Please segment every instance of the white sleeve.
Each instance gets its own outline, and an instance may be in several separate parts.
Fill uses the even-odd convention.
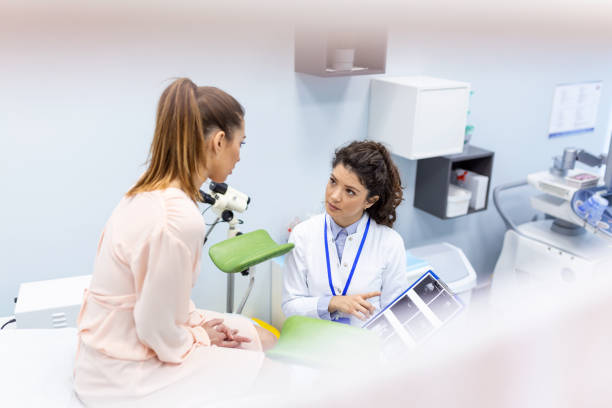
[[[146,273],[143,285],[134,309],[135,328],[140,341],[152,349],[161,361],[171,363],[181,363],[197,345],[210,345],[210,341],[204,329],[200,325],[190,326],[190,296],[192,285],[192,270],[194,263],[194,257],[186,245],[163,227],[158,233],[154,234],[141,251],[140,264],[133,267],[146,267]]]
[[[293,315],[301,315],[315,318],[319,318],[318,307],[319,297],[311,296],[307,282],[307,265],[304,259],[304,246],[294,229],[289,238],[289,242],[295,244],[294,249],[286,255],[283,270],[282,310],[285,316],[289,317]]]
[[[404,245],[403,240],[399,234],[393,231],[388,239],[388,246],[384,249],[388,257],[388,261],[382,277],[381,300],[381,308],[384,308],[408,287],[407,277],[406,252]]]

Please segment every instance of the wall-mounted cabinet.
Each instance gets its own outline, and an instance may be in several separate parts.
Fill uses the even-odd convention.
[[[453,170],[462,169],[488,177],[488,182],[486,187],[484,207],[476,210],[470,207],[465,215],[486,210],[488,206],[488,200],[490,188],[490,183],[493,165],[494,153],[490,151],[470,145],[466,145],[462,153],[418,160],[417,165],[414,202],[415,207],[442,219],[455,218],[447,216],[447,211],[449,203],[449,192]]]
[[[423,76],[411,76],[409,77],[390,77],[376,78],[371,81],[371,88],[368,135],[370,139],[380,141],[388,145],[394,154],[411,159],[420,159],[458,153],[463,150],[470,90],[470,83]]]
[[[385,73],[387,48],[387,28],[377,27],[336,25],[332,28],[297,26],[295,30],[295,72],[304,73],[324,77],[378,74]],[[340,54],[346,56],[345,50],[354,50],[353,59],[350,69],[346,67],[338,69],[338,64],[335,63]]]

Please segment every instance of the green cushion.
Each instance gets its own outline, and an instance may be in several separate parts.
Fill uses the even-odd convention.
[[[380,356],[381,344],[379,337],[374,333],[368,330],[330,321],[301,316],[291,316],[284,323],[280,337],[275,347],[266,353],[268,357],[293,363],[319,367],[340,367],[350,362],[371,360],[375,360]]]
[[[229,273],[236,273],[275,257],[283,255],[293,249],[294,244],[284,244],[280,245],[273,241],[269,234],[264,230],[257,230],[234,237],[218,243],[210,247],[209,251],[209,255],[215,265],[224,272]]]

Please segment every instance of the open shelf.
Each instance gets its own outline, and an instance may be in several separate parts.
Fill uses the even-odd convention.
[[[386,28],[373,26],[372,27],[343,25],[325,29],[318,27],[298,26],[295,30],[295,72],[305,73],[322,77],[331,77],[382,74],[386,71],[387,33]],[[351,48],[355,50],[354,67],[359,69],[336,71],[330,71],[333,67],[333,61],[335,49]]]
[[[415,188],[414,207],[420,209],[441,219],[458,218],[446,216],[448,194],[452,171],[459,168],[471,171],[488,177],[488,181],[485,205],[482,209],[476,210],[469,208],[466,215],[486,210],[488,206],[492,170],[493,166],[494,153],[490,151],[470,145],[466,145],[462,153],[418,160]]]

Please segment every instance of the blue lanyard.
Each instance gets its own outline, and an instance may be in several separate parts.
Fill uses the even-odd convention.
[[[352,278],[360,257],[364,243],[366,239],[369,229],[371,219],[368,218],[364,233],[355,259],[347,281],[342,293],[343,296],[346,295],[348,289],[351,282]],[[327,234],[327,219],[325,214],[324,231],[324,238],[326,258],[327,272],[328,276],[328,280],[332,295],[336,296],[332,281],[330,263]]]

